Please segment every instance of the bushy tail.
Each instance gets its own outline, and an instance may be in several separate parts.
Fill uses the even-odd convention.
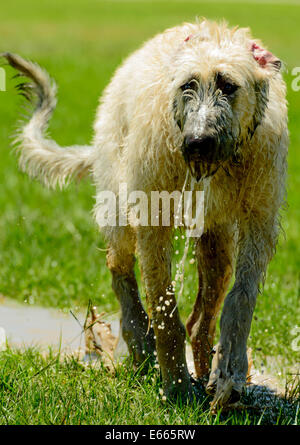
[[[16,86],[20,93],[30,101],[35,101],[35,109],[29,121],[19,131],[16,141],[20,153],[19,162],[20,168],[31,176],[39,179],[45,184],[50,187],[54,187],[58,184],[61,188],[68,183],[72,177],[77,177],[81,178],[90,172],[91,162],[92,146],[79,146],[61,147],[54,141],[46,137],[45,134],[49,120],[56,105],[56,86],[47,73],[36,64],[25,60],[16,54],[5,53],[1,55],[5,57],[10,65],[19,71],[19,75],[31,79]]]

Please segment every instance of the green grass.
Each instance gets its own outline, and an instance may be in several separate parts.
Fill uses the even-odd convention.
[[[287,393],[287,397],[279,400],[270,407],[263,406],[258,410],[251,409],[214,415],[209,413],[209,400],[202,391],[198,401],[190,404],[163,402],[159,394],[161,383],[157,370],[153,369],[143,376],[141,370],[135,373],[129,363],[117,367],[114,378],[103,368],[84,366],[73,358],[61,358],[51,352],[45,359],[37,350],[29,349],[23,353],[11,349],[0,354],[1,379],[0,384],[0,423],[13,424],[89,424],[118,425],[122,424],[203,425],[231,425],[276,424],[285,425],[299,423],[297,405],[293,401],[292,386]],[[245,400],[251,404],[251,395]]]
[[[146,39],[168,27],[203,16],[219,19],[225,17],[231,25],[247,26],[277,55],[286,62],[287,70],[285,74],[288,90],[291,143],[289,158],[288,199],[289,206],[283,215],[285,238],[281,237],[276,256],[270,266],[263,294],[259,296],[248,345],[253,348],[256,367],[262,364],[285,380],[287,373],[299,370],[299,352],[293,351],[291,329],[299,323],[300,217],[300,157],[299,153],[300,141],[300,92],[291,91],[291,68],[300,65],[298,45],[298,25],[300,18],[300,6],[260,4],[249,3],[169,1],[142,2],[82,0],[45,0],[41,2],[16,0],[1,6],[1,51],[13,51],[37,61],[49,71],[59,84],[59,102],[50,126],[51,135],[61,144],[85,143],[92,138],[92,125],[99,96],[119,63]],[[89,181],[71,185],[66,191],[50,191],[18,171],[15,157],[8,147],[19,114],[20,102],[14,90],[15,81],[9,80],[13,72],[7,68],[7,92],[0,92],[1,125],[0,200],[0,293],[22,302],[67,309],[77,306],[85,306],[90,298],[103,310],[113,312],[119,309],[111,289],[110,276],[105,264],[104,243],[91,217],[94,189]],[[16,367],[12,393],[3,387],[3,403],[10,407],[0,422],[17,423],[59,423],[63,416],[63,403],[59,414],[45,408],[46,397],[52,397],[50,389],[52,384],[63,388],[63,380],[80,388],[79,376],[84,375],[85,389],[78,389],[77,408],[83,403],[82,411],[68,415],[68,422],[85,423],[104,420],[95,408],[100,407],[101,391],[105,394],[107,376],[99,375],[100,383],[89,390],[89,371],[78,371],[78,365],[58,364],[31,380],[27,388],[24,375],[31,375],[30,362],[33,370],[43,365],[38,353],[29,352],[24,356],[12,351],[0,357],[5,361],[4,375]],[[202,420],[200,410],[177,409],[170,415],[166,407],[158,408],[154,398],[155,388],[140,383],[131,387],[128,395],[137,397],[136,410],[130,411],[123,407],[118,414],[113,413],[113,405],[122,403],[108,394],[107,408],[114,423],[144,423],[140,418],[142,403],[149,403],[151,415],[142,417],[146,423],[214,421],[204,416]],[[197,287],[195,266],[187,264],[184,294],[180,302],[180,310],[184,320],[191,310]],[[117,380],[111,381],[106,388],[120,388],[123,395],[130,380],[122,372]],[[83,396],[84,391],[94,400],[92,417]],[[22,402],[11,406],[16,394],[22,394]],[[35,407],[30,415],[28,409],[29,404]],[[61,397],[68,397],[64,390]]]

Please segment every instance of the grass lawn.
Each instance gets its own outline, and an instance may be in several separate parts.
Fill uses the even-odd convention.
[[[86,367],[73,358],[65,358],[61,361],[58,356],[50,352],[45,359],[37,350],[29,349],[24,352],[10,350],[1,353],[0,360],[1,377],[0,384],[0,424],[83,424],[116,425],[130,424],[145,425],[151,424],[174,425],[248,425],[279,424],[283,425],[299,423],[297,398],[299,394],[294,384],[290,385],[284,398],[262,404],[261,409],[250,409],[214,415],[209,413],[209,400],[202,391],[198,401],[187,406],[180,403],[163,402],[159,394],[161,382],[157,369],[153,369],[143,376],[141,370],[134,372],[129,362],[117,367],[116,374],[113,378],[104,368]],[[251,394],[244,398],[246,403],[251,405],[253,398]]]
[[[291,71],[294,66],[300,66],[298,25],[300,20],[300,5],[277,4],[248,2],[153,1],[49,0],[15,0],[2,5],[0,19],[1,51],[17,52],[40,63],[56,80],[59,87],[59,102],[50,126],[51,135],[62,145],[87,143],[92,136],[92,125],[99,96],[119,63],[146,39],[168,27],[203,16],[214,19],[225,18],[232,25],[250,26],[254,36],[261,38],[270,49],[286,63],[285,76],[288,88],[291,145],[289,154],[288,207],[282,216],[285,235],[281,237],[276,256],[270,265],[264,290],[258,299],[249,341],[257,368],[263,366],[283,381],[292,377],[288,374],[299,372],[299,353],[291,347],[295,336],[291,330],[299,325],[300,217],[300,131],[300,93],[291,90]],[[105,264],[104,244],[92,218],[94,188],[88,180],[71,186],[65,191],[50,191],[18,171],[16,160],[8,145],[20,112],[20,101],[14,89],[13,72],[7,67],[7,92],[0,92],[1,134],[0,193],[0,294],[27,303],[68,309],[80,306],[85,307],[90,299],[107,313],[118,312],[118,305],[110,286],[110,276]],[[133,374],[129,367],[121,368],[115,380],[103,372],[83,368],[73,360],[62,362],[51,357],[43,358],[38,351],[30,350],[25,354],[11,350],[0,355],[0,423],[223,423],[300,423],[295,407],[289,415],[278,412],[273,417],[252,413],[233,413],[223,418],[209,416],[205,407],[170,407],[157,400],[159,382],[157,376],[150,373],[144,380]],[[187,264],[184,293],[180,301],[180,310],[184,320],[191,310],[197,286],[195,265]],[[182,240],[177,240],[174,248],[182,251]]]

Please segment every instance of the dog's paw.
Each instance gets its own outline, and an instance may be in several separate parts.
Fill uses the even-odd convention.
[[[165,386],[164,390],[164,394],[167,400],[174,402],[181,402],[187,404],[193,403],[193,401],[197,400],[198,396],[198,392],[196,387],[195,387],[190,379],[185,379],[187,380],[183,381],[179,378],[177,382],[174,381]]]
[[[233,351],[223,351],[218,344],[217,346],[215,355],[213,359],[211,373],[206,388],[207,393],[214,396],[213,400],[211,403],[211,411],[215,412],[218,408],[234,407],[235,404],[239,403],[244,386],[246,382],[247,360],[247,354],[244,358],[239,357],[239,360],[235,359],[233,355]],[[235,366],[230,366],[233,362]]]
[[[244,385],[240,382],[236,382],[231,376],[223,378],[220,378],[215,382],[207,384],[206,391],[210,395],[214,394],[213,402],[212,400],[211,405],[211,412],[216,412],[219,408],[225,409],[230,407],[234,407],[235,404],[239,403],[242,391]]]

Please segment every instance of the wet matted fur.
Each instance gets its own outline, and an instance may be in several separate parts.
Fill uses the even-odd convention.
[[[38,102],[30,121],[20,129],[18,139],[21,168],[50,186],[64,186],[71,177],[91,173],[97,192],[94,214],[97,222],[101,219],[100,192],[107,189],[118,195],[120,183],[127,183],[128,192],[140,189],[149,195],[154,190],[171,192],[182,189],[188,168],[197,181],[196,189],[205,191],[205,230],[203,236],[195,241],[199,280],[199,289],[194,308],[187,322],[187,330],[191,339],[197,376],[207,382],[207,392],[214,394],[214,405],[226,405],[237,401],[244,385],[247,371],[246,345],[259,286],[263,282],[267,266],[275,250],[279,228],[279,211],[284,199],[287,149],[288,145],[286,90],[280,71],[280,61],[263,48],[260,42],[252,39],[249,30],[205,21],[195,24],[186,24],[168,30],[147,42],[127,59],[117,71],[102,95],[94,127],[95,135],[91,146],[62,148],[43,135],[55,103],[55,85],[39,66],[9,53],[4,55],[12,66],[31,79],[30,84],[22,84],[20,88],[25,95],[37,94]],[[138,364],[156,349],[164,384],[165,394],[170,397],[192,398],[194,393],[185,359],[185,329],[180,320],[172,285],[171,264],[173,226],[137,226],[129,224],[125,226],[104,227],[102,231],[108,243],[107,264],[112,274],[113,288],[121,304],[123,335]],[[216,319],[235,267],[235,282],[225,301],[221,319],[221,335],[210,366],[210,356],[214,339]],[[142,306],[134,273],[135,254],[138,256],[147,297],[148,315]]]

